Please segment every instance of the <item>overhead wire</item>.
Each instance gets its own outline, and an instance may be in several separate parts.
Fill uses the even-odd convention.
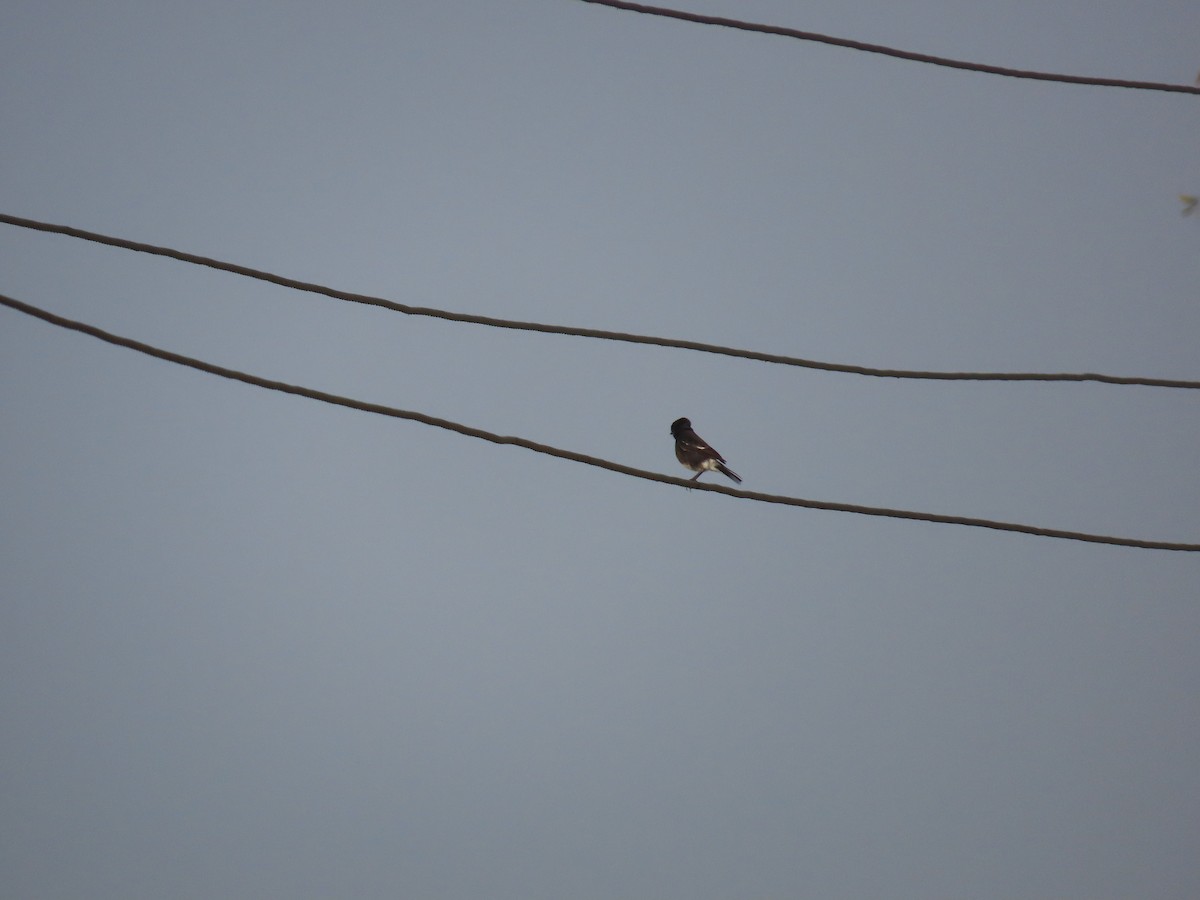
[[[498,328],[674,348],[814,370],[884,378],[950,381],[1082,382],[1200,390],[1200,380],[1111,375],[1091,372],[1063,373],[909,370],[827,362],[688,340],[590,328],[519,321],[405,304],[379,297],[349,292],[166,247],[137,242],[68,226],[44,222],[0,213],[0,223],[48,233],[53,233],[138,252],[165,257],[275,284],[287,288],[411,315]]]
[[[744,21],[727,17],[708,15],[620,0],[582,0],[582,2],[621,10],[697,23],[816,42],[933,65],[1015,78],[1084,85],[1193,94],[1200,94],[1200,86],[1052,73],[976,63],[910,51],[785,27]]]
[[[886,508],[754,492],[712,484],[704,484],[628,466],[601,458],[513,436],[505,436],[422,413],[364,401],[265,378],[176,353],[106,331],[86,323],[70,319],[1,294],[0,304],[59,327],[81,333],[162,360],[247,384],[364,412],[417,422],[497,444],[517,446],[538,453],[603,469],[632,477],[681,487],[725,494],[739,499],[813,509],[991,529],[1034,536],[1135,548],[1195,552],[1200,551],[1200,544],[1138,539],[1050,528],[978,518]]]

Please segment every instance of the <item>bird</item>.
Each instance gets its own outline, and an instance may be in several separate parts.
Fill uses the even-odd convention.
[[[691,480],[695,481],[706,471],[718,470],[738,484],[743,480],[725,464],[725,460],[719,453],[695,433],[688,418],[680,418],[671,423],[670,432],[675,439],[675,454],[680,463],[697,473]]]

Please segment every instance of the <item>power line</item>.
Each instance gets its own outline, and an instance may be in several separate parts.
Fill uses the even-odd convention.
[[[378,297],[349,292],[174,249],[137,242],[62,225],[42,222],[0,213],[0,222],[37,231],[60,234],[106,245],[169,258],[275,284],[286,288],[323,295],[335,299],[377,307],[404,314],[500,328],[683,349],[756,361],[823,371],[887,378],[950,381],[1084,382],[1200,390],[1200,381],[1192,380],[1109,375],[1097,373],[960,372],[892,369],[826,362],[687,340],[587,328],[518,321],[408,305]]]
[[[741,499],[814,509],[992,529],[1036,536],[1137,548],[1198,552],[1200,544],[1143,540],[1040,527],[978,518],[937,514],[816,500],[746,491],[713,484],[704,484],[624,465],[600,458],[512,436],[502,436],[480,429],[420,413],[354,399],[268,379],[178,354],[108,332],[91,325],[66,318],[0,294],[0,304],[57,326],[89,335],[111,344],[124,347],[163,360],[240,382],[365,412],[413,421],[498,444],[512,445],[550,456],[604,469],[637,478],[682,487],[726,494]]]
[[[904,50],[779,26],[754,23],[723,17],[706,15],[618,0],[581,0],[584,2],[622,10],[704,24],[787,37],[826,44],[918,62],[940,66],[1017,78],[1086,85],[1195,94],[1200,94],[1200,86],[1069,75],[1017,69],[969,62]]]

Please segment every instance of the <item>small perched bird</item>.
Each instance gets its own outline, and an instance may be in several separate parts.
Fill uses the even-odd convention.
[[[688,418],[679,418],[671,424],[670,433],[675,439],[675,454],[680,463],[697,473],[691,480],[694,481],[706,471],[718,470],[737,483],[741,483],[742,479],[726,465],[723,457],[695,433]]]

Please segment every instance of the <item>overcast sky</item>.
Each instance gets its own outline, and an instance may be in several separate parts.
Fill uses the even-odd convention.
[[[196,373],[0,308],[0,895],[15,898],[1037,898],[1197,898],[1200,888],[1200,556],[768,505],[644,480]],[[1182,218],[1179,194],[1200,193],[1200,96],[1014,80],[560,0],[212,3],[15,1],[0,8],[0,211],[184,250],[403,303],[516,319],[648,333],[862,366],[1200,378],[1200,217]],[[912,381],[813,371],[690,352],[410,318],[146,255],[0,224],[0,293],[141,341],[260,375],[680,476],[668,425],[686,415],[754,491],[1160,540],[1200,542],[1200,392],[1100,384]],[[1200,68],[1200,10],[1193,0],[942,2],[687,0],[687,8],[1002,66],[1190,84]]]

